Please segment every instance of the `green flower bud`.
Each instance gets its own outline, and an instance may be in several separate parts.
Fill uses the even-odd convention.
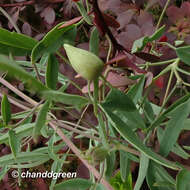
[[[88,51],[74,47],[70,45],[66,44],[64,44],[64,47],[65,49],[70,62],[75,71],[83,77],[88,80],[93,80],[97,78],[101,73],[103,69],[104,65],[103,61],[100,59],[94,54]]]

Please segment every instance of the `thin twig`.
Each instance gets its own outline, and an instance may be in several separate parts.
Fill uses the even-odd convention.
[[[35,106],[38,104],[38,103],[29,97],[27,96],[16,88],[11,84],[5,80],[1,77],[0,78],[0,83],[1,83],[5,86],[11,90],[16,94],[22,98],[29,103]]]
[[[41,80],[40,79],[40,75],[37,67],[35,62],[33,62],[33,66],[36,73],[37,78],[40,82]]]
[[[15,100],[15,97],[14,99],[10,96],[8,95],[9,102],[20,108],[24,110],[29,110],[30,108],[25,106],[25,105],[22,104]],[[3,95],[1,92],[0,95],[1,99],[3,96]]]
[[[98,138],[99,137],[93,136],[82,131],[75,128],[71,127],[68,125],[58,122],[60,121],[55,122],[57,121],[53,121],[52,123],[57,126],[59,126],[65,129],[76,133],[84,136],[85,137],[89,137],[87,138],[93,139],[100,142],[102,141]]]
[[[100,179],[101,175],[93,166],[89,164],[87,160],[83,159],[83,158],[80,151],[79,150],[67,136],[63,133],[61,129],[57,128],[57,126],[53,124],[55,123],[49,122],[49,124],[56,132],[69,147],[75,154],[83,163],[89,170],[89,171],[93,173],[94,176],[98,179]],[[113,187],[103,178],[102,177],[101,182],[107,189],[108,190],[113,190]]]
[[[88,104],[83,111],[77,123],[77,125],[79,125],[83,117],[87,110],[89,106],[89,104]]]
[[[14,127],[16,127],[22,124],[26,119],[30,117],[31,114],[32,116],[33,112],[34,114],[36,110],[44,100],[41,100],[37,105],[33,107],[31,111],[25,116],[27,117],[25,117],[13,126]]]
[[[9,15],[2,7],[0,4],[0,12],[2,12],[2,13],[6,18],[7,16],[7,18],[13,26],[15,29],[17,33],[21,33],[19,29],[13,20]]]
[[[158,21],[156,28],[156,31],[158,29],[160,25],[166,10],[170,2],[170,0],[167,0],[167,1],[161,14]]]

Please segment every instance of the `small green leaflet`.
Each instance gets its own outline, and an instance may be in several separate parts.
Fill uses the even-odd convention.
[[[36,121],[36,125],[33,130],[33,136],[34,140],[37,140],[37,137],[42,133],[40,132],[43,126],[44,126],[46,121],[47,113],[49,111],[49,107],[50,103],[49,101],[46,101],[42,106],[38,114]]]
[[[190,46],[182,46],[184,47],[180,47],[176,48],[176,53],[177,55],[181,60],[182,61],[186,64],[190,66]]]
[[[3,122],[5,126],[8,125],[8,124],[11,119],[11,110],[9,101],[7,97],[7,95],[3,95],[3,97],[1,103],[1,111]]]

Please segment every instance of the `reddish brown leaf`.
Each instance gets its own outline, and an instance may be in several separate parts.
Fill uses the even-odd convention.
[[[78,17],[77,17],[66,22],[62,25],[59,27],[59,29],[69,26],[78,22],[84,17],[80,16]]]
[[[146,75],[147,80],[146,78],[145,88],[146,88],[152,83],[153,75],[153,73],[151,72],[147,72]]]
[[[126,58],[127,56],[124,54],[118,54],[117,56],[107,62],[106,65],[109,65],[122,60]]]
[[[139,73],[145,73],[147,72],[137,67],[134,62],[135,62],[135,57],[131,60],[129,59],[127,55],[123,54],[118,54],[117,56],[112,59],[108,62],[107,61],[106,65],[109,65],[113,63],[117,62],[117,65],[120,67],[128,67]]]
[[[134,59],[130,60],[127,56],[125,59],[120,61],[118,64],[119,67],[128,67],[132,69],[132,70],[137,72],[140,73],[146,73],[146,71],[141,69],[135,65],[137,64],[134,63]]]
[[[116,20],[115,18],[107,14],[102,13],[102,14],[107,25],[114,28],[119,28],[120,26],[120,25]]]
[[[48,7],[46,8],[45,8],[41,14],[40,14],[48,24],[53,24],[55,20],[55,16],[56,18],[55,13],[55,12],[53,8],[49,7]]]
[[[151,62],[156,62],[160,61],[160,57],[147,53],[143,52],[138,52],[133,54],[140,58],[146,61]]]

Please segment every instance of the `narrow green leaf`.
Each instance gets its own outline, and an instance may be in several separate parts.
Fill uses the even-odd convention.
[[[35,125],[35,123],[27,123],[29,124],[22,125],[14,129],[12,130],[14,130],[17,137],[17,140],[27,136],[30,136],[32,132],[32,130]],[[0,144],[5,143],[7,143],[8,145],[9,137],[8,133],[3,134],[5,135],[0,136]]]
[[[161,181],[157,181],[159,182],[155,182],[153,185],[153,186],[158,187],[173,187],[174,185],[169,182]]]
[[[55,161],[54,161],[51,167],[51,171],[53,171],[55,173],[61,172],[62,171],[62,167],[64,163],[65,159],[66,161],[67,155],[66,154],[62,156],[61,161],[63,162]],[[57,179],[53,178],[51,181],[50,188],[49,186],[50,190],[54,190],[54,187],[57,181]]]
[[[112,89],[110,93],[108,95],[105,100],[102,104],[103,106],[117,114],[120,118],[121,119],[130,126],[131,129],[135,129],[140,128],[145,129],[146,127],[142,118],[134,103],[133,104],[133,100],[129,98],[130,97],[126,94],[125,94],[119,90],[115,89]]]
[[[99,33],[96,27],[95,26],[91,32],[90,40],[89,47],[90,51],[96,55],[98,56],[99,54]]]
[[[3,121],[5,125],[9,125],[8,124],[11,119],[11,110],[9,101],[7,97],[7,95],[3,95],[3,97],[1,103],[1,112]]]
[[[51,100],[56,102],[60,102],[68,105],[80,106],[84,106],[88,103],[88,99],[82,96],[69,94],[68,93],[64,93],[57,91],[50,90],[48,91],[44,91],[43,95],[46,99]]]
[[[177,40],[175,41],[174,42],[174,43],[176,47],[181,45],[185,42],[182,40]]]
[[[131,166],[130,164],[131,162],[129,158],[128,159],[128,155],[126,151],[125,153],[122,149],[120,152],[120,172],[122,181],[125,182],[126,180],[127,178],[128,180],[128,176],[130,172],[130,166]]]
[[[9,138],[9,143],[12,153],[15,159],[17,156],[17,154],[20,150],[20,143],[15,133],[15,130],[14,132],[11,128],[8,132]]]
[[[58,79],[59,64],[55,56],[51,54],[50,54],[48,58],[48,61],[46,71],[46,84],[48,88],[55,90],[56,88],[57,83]]]
[[[0,182],[2,180],[7,173],[9,169],[7,166],[8,165],[6,165],[2,167],[0,173]]]
[[[62,161],[58,156],[58,154],[57,156],[54,150],[54,144],[56,139],[56,135],[55,131],[53,135],[48,142],[48,153],[51,159],[54,159],[52,160],[56,161],[60,163],[65,162],[64,158]]]
[[[36,141],[37,139],[37,137],[42,133],[40,132],[42,128],[45,124],[47,115],[48,110],[49,112],[49,108],[50,102],[48,101],[46,101],[41,108],[37,116],[36,123],[36,125],[34,129],[33,130],[33,137]]]
[[[132,99],[135,104],[137,104],[137,102],[142,96],[143,90],[144,88],[145,76],[142,76],[138,83],[133,85],[127,93],[128,96],[130,96],[128,97]]]
[[[131,129],[116,115],[114,114],[109,110],[102,106],[102,108],[105,112],[110,122],[113,126],[121,135],[121,136],[134,146],[137,149],[141,152],[143,153],[149,158],[162,165],[175,170],[180,170],[178,169],[182,167],[180,166],[179,166],[172,162],[165,159],[145,146]]]
[[[190,146],[183,146],[184,149],[189,150],[190,150]]]
[[[18,66],[16,62],[8,59],[5,56],[1,55],[0,56],[0,70],[3,71],[8,71],[8,74],[14,76],[18,79],[22,81],[27,83],[27,84],[30,88],[31,89],[36,91],[40,93],[41,91],[48,90],[48,88],[46,87],[40,82],[27,72],[25,70]]]
[[[111,111],[113,111],[117,110],[130,112],[131,111],[135,111],[136,109],[136,107],[132,100],[128,97],[129,96],[125,94],[121,91],[114,88],[113,88],[106,98],[104,102],[102,103],[103,107],[105,107]]]
[[[71,32],[73,33],[72,29],[76,26],[75,25],[71,25],[60,29],[59,27],[63,24],[65,23],[63,22],[57,25],[45,35],[43,39],[38,43],[35,46],[32,51],[32,53],[31,57],[32,63],[34,63],[45,53],[53,53],[57,51],[65,42],[65,36],[66,32]]]
[[[152,125],[152,128],[157,126],[163,122],[167,117],[165,116],[168,114],[178,107],[179,106],[184,103],[188,100],[190,99],[190,93],[188,93],[188,94],[182,97],[176,101],[163,112],[151,125]]]
[[[43,164],[49,160],[50,160],[50,158],[46,156],[47,157],[39,157],[39,160],[31,162],[26,164],[26,162],[23,162],[23,164],[19,164],[21,163],[17,164],[16,163],[14,164],[10,164],[9,167],[12,168],[22,169],[23,168],[29,168],[36,167]]]
[[[135,40],[134,44],[133,42],[132,53],[134,53],[142,51],[147,44],[148,43],[158,39],[162,36],[165,30],[165,25],[163,26],[156,31],[155,32],[154,34],[150,36],[146,36],[142,37],[139,39]]]
[[[84,97],[75,95],[71,95],[66,93],[63,93],[56,91],[51,90],[44,85],[35,78],[29,74],[23,69],[17,65],[14,61],[11,61],[4,56],[0,55],[0,70],[4,71],[8,71],[10,75],[12,75],[21,80],[27,83],[31,90],[35,90],[35,91],[43,96],[48,99],[53,100],[57,102],[60,102],[71,105],[83,106],[87,104],[88,103],[88,99]]]
[[[75,190],[86,190],[92,186],[93,184],[90,180],[78,178],[74,179],[73,179],[65,181],[61,183],[55,185],[54,190],[72,190],[70,189]]]
[[[176,52],[177,56],[181,59],[181,62],[182,60],[185,64],[190,65],[190,46],[182,46],[184,47],[180,47],[176,48]]]
[[[186,130],[190,130],[190,119],[186,119],[184,123],[183,129]]]
[[[187,118],[190,112],[190,108],[189,110],[190,104],[190,100],[187,101],[179,106],[171,112],[167,114],[171,118],[168,122],[166,126],[166,128],[160,142],[160,153],[165,156],[167,156],[176,142],[180,133],[183,129],[185,119]]]
[[[153,109],[152,105],[147,98],[144,100],[144,114],[147,119],[149,122],[153,122],[153,121],[155,117],[155,113]]]
[[[182,149],[179,145],[178,143],[174,143],[176,144],[172,147],[171,152],[172,152],[181,157],[184,159],[188,159],[190,156],[190,154],[189,154]],[[162,137],[164,132],[162,128],[159,127],[157,130],[157,134],[159,142],[161,141]]]
[[[190,171],[189,171],[185,169],[182,170],[178,173],[177,178],[176,190],[189,190],[190,184]]]
[[[149,158],[145,155],[142,153],[141,152],[140,161],[140,166],[138,174],[138,177],[135,185],[134,190],[140,190],[141,187],[146,176],[147,171],[149,164]]]
[[[155,33],[150,36],[149,39],[151,41],[158,40],[164,33],[165,29],[165,25],[164,25],[161,27],[156,31],[155,32]]]
[[[103,117],[99,112],[97,116],[99,125],[98,124],[98,129],[101,140],[102,138],[102,144],[106,147],[104,148],[109,148],[108,139],[107,140],[106,130],[106,126],[104,122]]]
[[[92,25],[92,23],[89,17],[87,12],[84,7],[82,2],[77,2],[76,4],[78,9],[80,13],[83,17],[86,22],[90,25]]]
[[[141,38],[134,41],[132,48],[131,53],[134,53],[142,51],[143,49],[149,41],[149,37],[147,36],[143,36],[145,37],[141,37]]]
[[[106,158],[106,165],[107,167],[105,172],[105,176],[109,179],[113,174],[115,170],[115,165],[116,157],[115,153],[116,155],[115,151],[112,151]]]
[[[21,164],[24,163],[28,163],[32,162],[39,161],[42,159],[48,159],[46,158],[50,159],[48,155],[49,154],[45,154],[34,152],[20,152],[17,154],[16,161],[15,158],[12,154],[5,155],[0,157],[0,165],[1,167],[5,165],[11,165],[19,163]]]
[[[146,180],[148,185],[151,190],[176,190],[175,187],[175,181],[166,171],[162,166],[152,161],[150,161],[146,177]],[[155,185],[155,184],[160,181],[162,181],[162,183],[169,184],[171,185],[169,186],[159,187]]]
[[[28,36],[21,34],[19,34],[15,32],[11,32],[2,28],[0,28],[0,54],[2,54],[9,55],[10,53],[14,56],[20,56],[29,55],[31,52],[33,48],[37,43],[38,42],[34,39]]]
[[[146,128],[145,124],[142,117],[141,116],[138,110],[136,108],[136,110],[132,112],[122,111],[115,111],[114,113],[127,124],[130,128],[134,130],[139,128],[144,129]]]

